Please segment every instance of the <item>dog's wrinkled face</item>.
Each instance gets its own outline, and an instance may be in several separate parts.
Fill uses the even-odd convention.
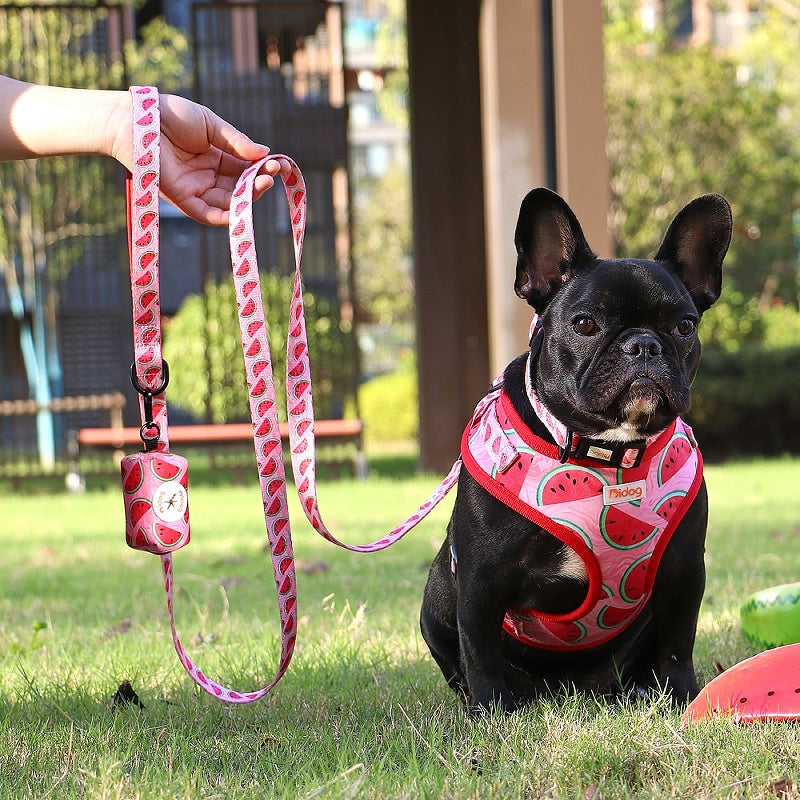
[[[516,291],[540,313],[543,337],[532,377],[538,395],[550,411],[576,433],[604,439],[626,441],[656,434],[690,407],[690,388],[700,357],[697,327],[703,312],[718,298],[721,285],[721,265],[731,237],[731,221],[729,205],[718,195],[705,195],[686,206],[673,221],[654,260],[597,259],[586,242],[577,219],[560,196],[538,188],[524,199],[515,237],[518,254]]]
[[[700,348],[697,336],[698,312],[687,291],[672,272],[653,262],[617,261],[595,261],[566,285],[542,314],[544,336],[536,370],[542,375],[561,375],[561,382],[537,379],[541,399],[555,415],[576,432],[610,440],[625,440],[646,437],[666,427],[671,420],[689,410],[689,388],[699,362]]]

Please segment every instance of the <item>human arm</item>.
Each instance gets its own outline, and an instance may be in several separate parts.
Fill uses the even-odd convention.
[[[112,156],[130,171],[132,164],[132,107],[129,92],[57,87],[25,83],[0,75],[0,160],[7,160],[77,154],[98,154]],[[161,194],[194,220],[214,225],[226,225],[231,194],[239,176],[248,164],[267,155],[270,148],[253,141],[207,108],[180,96],[165,94],[160,97],[161,123]],[[273,176],[288,165],[270,160],[255,182],[256,197],[274,185]]]

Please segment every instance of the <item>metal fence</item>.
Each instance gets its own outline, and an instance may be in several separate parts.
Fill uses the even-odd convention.
[[[32,397],[43,408],[35,414],[0,418],[0,451],[7,460],[38,454],[45,465],[63,453],[67,428],[100,421],[95,410],[57,412],[50,402],[57,397],[108,392],[120,386],[131,351],[119,331],[129,329],[130,321],[119,267],[125,256],[123,170],[108,159],[97,157],[75,157],[0,163],[0,401]],[[68,86],[119,89],[126,85],[122,43],[133,34],[131,8],[94,4],[0,5],[0,73],[22,80]]]

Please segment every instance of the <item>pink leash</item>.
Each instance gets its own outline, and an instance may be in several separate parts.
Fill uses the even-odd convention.
[[[229,703],[247,703],[263,698],[280,679],[290,663],[297,635],[297,590],[281,441],[267,329],[264,314],[255,246],[252,210],[255,178],[267,161],[280,159],[291,163],[291,172],[282,175],[291,219],[295,261],[295,274],[287,344],[287,395],[292,469],[304,514],[317,532],[332,543],[355,552],[374,552],[392,545],[420,522],[457,482],[461,464],[459,459],[431,496],[418,510],[379,540],[365,545],[348,545],[336,538],[323,523],[317,500],[312,386],[302,297],[301,260],[306,218],[306,190],[301,171],[290,157],[272,154],[248,167],[240,177],[232,197],[230,216],[231,257],[245,364],[256,457],[281,622],[281,656],[275,677],[265,688],[245,693],[233,691],[207,677],[185,652],[174,625],[172,551],[189,542],[188,484],[185,460],[169,451],[165,392],[169,370],[162,358],[158,266],[159,240],[159,147],[160,125],[157,89],[135,86],[130,88],[134,111],[134,169],[128,185],[129,232],[135,361],[131,375],[139,394],[144,450],[123,460],[122,471],[128,545],[161,555],[171,632],[178,658],[191,678],[209,694]]]

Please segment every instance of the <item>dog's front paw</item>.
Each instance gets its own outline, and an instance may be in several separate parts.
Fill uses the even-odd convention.
[[[699,686],[693,674],[684,681],[674,683],[668,682],[667,687],[667,691],[674,706],[679,707],[684,707],[690,702],[699,694],[700,690]]]
[[[470,715],[474,717],[489,713],[511,713],[517,710],[519,705],[510,690],[504,685],[491,685],[470,692],[468,707]]]
[[[625,688],[621,695],[623,698],[632,703],[636,703],[650,699],[653,695],[655,691],[653,686],[632,683]],[[617,696],[611,695],[612,699]]]
[[[658,675],[655,670],[648,681],[642,683],[633,682],[625,686],[622,694],[633,702],[664,695],[675,708],[679,708],[688,704],[699,692],[699,687],[696,680],[693,668],[690,664],[679,667],[674,666],[668,671],[663,671]]]
[[[658,681],[659,686],[665,690],[675,706],[684,706],[694,699],[700,691],[691,659],[687,662],[679,662],[671,658],[667,668],[662,668]]]

